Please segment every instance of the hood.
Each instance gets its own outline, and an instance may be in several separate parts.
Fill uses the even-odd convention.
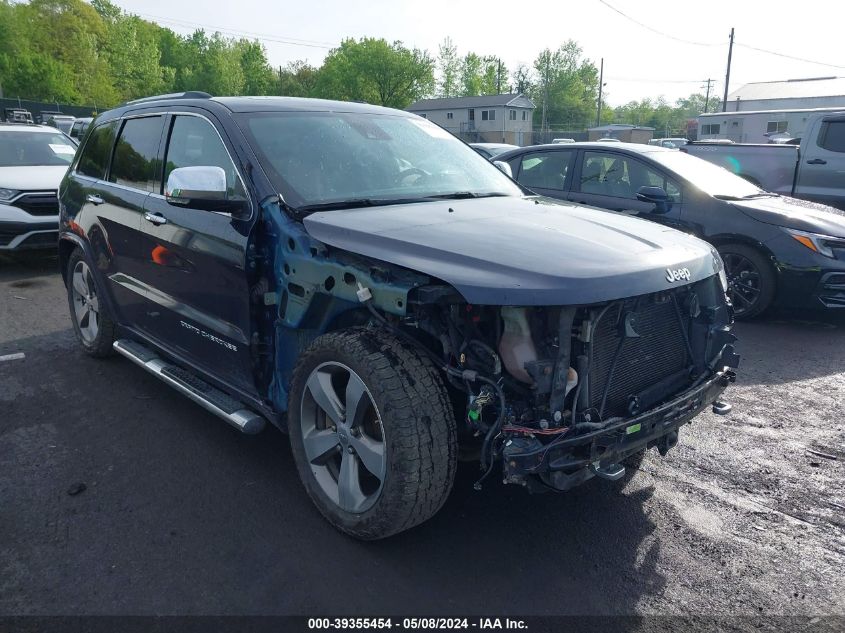
[[[304,219],[305,230],[316,239],[331,246],[424,273],[451,284],[470,303],[494,305],[560,305],[585,304],[662,291],[688,282],[668,280],[668,270],[687,269],[690,283],[714,275],[716,265],[709,244],[661,225],[588,207],[542,198],[501,197],[423,203],[314,213]]]
[[[63,177],[68,170],[68,166],[23,166],[19,167],[0,167],[0,188],[6,188],[23,191],[34,191],[57,190]]]
[[[760,198],[743,201],[731,201],[730,204],[739,209],[744,213],[756,220],[769,224],[813,233],[845,238],[845,212],[830,206],[785,196]]]

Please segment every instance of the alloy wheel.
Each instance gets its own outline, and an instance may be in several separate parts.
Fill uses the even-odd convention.
[[[727,294],[731,300],[736,315],[740,316],[752,310],[760,298],[762,291],[762,281],[760,272],[752,261],[739,253],[725,253],[723,257],[728,284]]]
[[[98,334],[100,313],[99,302],[91,272],[86,262],[78,261],[74,267],[71,278],[74,314],[83,342],[90,344],[94,342]]]
[[[385,437],[382,421],[372,396],[363,381],[352,369],[338,362],[326,362],[314,369],[307,380],[302,400],[300,420],[304,451],[318,485],[329,499],[344,511],[357,514],[366,511],[376,502],[383,488],[387,461]]]

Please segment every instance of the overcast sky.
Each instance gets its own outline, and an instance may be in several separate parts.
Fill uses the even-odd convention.
[[[512,71],[520,62],[530,65],[542,48],[555,48],[571,37],[596,64],[604,57],[607,101],[614,106],[636,99],[664,95],[671,101],[702,89],[704,78],[714,78],[716,94],[723,94],[730,27],[737,29],[730,86],[734,89],[747,82],[794,78],[845,75],[845,50],[842,27],[845,8],[832,0],[807,0],[789,4],[772,0],[605,0],[534,1],[504,0],[280,0],[205,0],[201,3],[178,0],[116,0],[125,9],[183,34],[199,28],[263,41],[271,64],[277,66],[302,58],[318,66],[330,48],[345,37],[375,36],[426,49],[435,57],[438,45],[447,35],[455,41],[461,54],[469,51],[500,56]],[[833,65],[839,68],[800,61],[752,50],[750,46]]]

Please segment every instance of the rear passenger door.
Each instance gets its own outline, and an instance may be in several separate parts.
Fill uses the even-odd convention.
[[[160,189],[147,198],[141,225],[144,256],[141,280],[148,293],[149,317],[144,324],[145,333],[160,345],[199,369],[219,376],[222,370],[231,385],[249,393],[255,393],[250,343],[250,300],[246,263],[251,218],[169,204]],[[175,168],[197,166],[220,166],[226,174],[230,197],[247,199],[246,188],[227,145],[212,116],[176,112],[167,121],[163,176],[164,183]]]
[[[538,194],[561,199],[565,199],[571,180],[572,166],[574,162],[575,150],[545,150],[523,154],[518,160],[518,164],[511,163],[516,179],[520,184]]]
[[[71,218],[88,240],[94,265],[106,285],[121,322],[133,323],[144,318],[144,296],[137,283],[140,259],[138,237],[144,201],[160,180],[159,150],[164,118],[161,114],[134,116],[97,126],[88,138],[72,178],[80,210],[75,218]]]

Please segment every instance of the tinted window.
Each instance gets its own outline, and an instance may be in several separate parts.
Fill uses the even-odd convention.
[[[555,151],[549,152],[528,154],[522,157],[518,175],[518,182],[529,188],[541,188],[563,190],[568,170],[574,151]]]
[[[56,132],[13,130],[15,131],[0,131],[0,167],[25,166],[68,166],[72,161],[76,151],[75,147],[63,134]]]
[[[819,145],[825,149],[835,152],[845,152],[845,121],[830,121],[823,124],[820,134]]]
[[[366,199],[378,204],[401,199],[473,194],[480,196],[521,195],[520,189],[496,167],[444,129],[417,116],[329,112],[279,112],[239,114],[242,127],[276,189],[281,192],[286,202],[294,206]]]
[[[228,192],[230,196],[245,197],[245,193],[235,167],[218,133],[210,123],[202,118],[190,116],[176,116],[172,125],[165,166],[165,182],[173,169],[192,166],[216,166],[222,168],[226,174]]]
[[[120,133],[115,150],[109,177],[110,182],[156,193],[160,188],[160,164],[157,157],[163,121],[163,116],[154,116],[126,120]]]
[[[114,139],[115,122],[109,122],[94,129],[83,148],[77,168],[77,172],[90,177],[99,179],[104,177],[105,172],[111,152]]]
[[[619,198],[636,199],[637,191],[644,186],[655,186],[663,188],[673,201],[680,201],[680,190],[677,184],[659,172],[638,161],[625,156],[601,152],[585,152],[580,181],[580,192]]]

